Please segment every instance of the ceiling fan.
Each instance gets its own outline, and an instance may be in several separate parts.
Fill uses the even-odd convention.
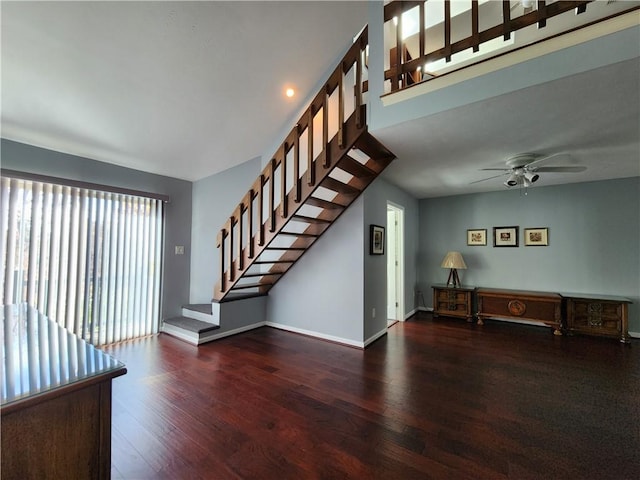
[[[578,173],[586,170],[586,166],[542,166],[542,164],[548,162],[551,158],[566,157],[570,156],[566,154],[562,154],[544,155],[532,153],[522,153],[506,159],[506,168],[486,168],[480,170],[487,171],[502,171],[503,173],[480,180],[471,182],[471,184],[477,183],[507,175],[508,179],[503,184],[508,187],[519,186],[529,187],[539,179],[539,173]]]

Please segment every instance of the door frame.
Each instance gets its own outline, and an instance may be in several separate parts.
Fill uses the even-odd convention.
[[[387,285],[389,285],[389,280],[393,279],[396,293],[396,297],[395,320],[405,321],[404,296],[404,207],[387,200],[387,212],[394,211],[396,221],[394,225],[387,224],[387,247],[389,244],[389,240],[393,234],[395,241],[395,246],[396,268],[392,271],[387,270]],[[388,255],[393,255],[392,251],[388,249]],[[389,302],[389,293],[387,290],[387,303]],[[387,313],[389,309],[387,304]]]

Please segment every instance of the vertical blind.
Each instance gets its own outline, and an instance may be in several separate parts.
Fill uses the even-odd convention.
[[[97,346],[158,332],[160,310],[160,289],[163,229],[163,202],[157,199],[2,176],[1,183],[2,235],[1,239],[2,273],[0,289],[0,305],[27,303],[88,342]]]

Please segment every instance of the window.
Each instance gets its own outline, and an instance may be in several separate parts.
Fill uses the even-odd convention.
[[[1,176],[2,214],[0,304],[27,303],[93,345],[101,345],[158,332],[160,311],[160,284],[162,271],[163,201],[153,198]]]

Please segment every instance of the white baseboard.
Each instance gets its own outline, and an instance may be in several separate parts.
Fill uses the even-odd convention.
[[[172,325],[163,324],[160,331],[169,335],[173,336],[193,345],[198,345],[198,335],[195,333],[186,331],[182,329],[176,327]]]
[[[387,334],[387,328],[384,328],[384,329],[375,334],[365,341],[363,345],[363,348],[367,346],[375,341],[381,337]]]
[[[640,332],[633,332],[629,331],[628,333],[630,337],[635,338],[640,338]]]
[[[343,338],[308,330],[268,321],[265,322],[266,326],[301,334],[312,337],[350,346],[361,348],[365,348],[365,343]]]
[[[404,316],[404,321],[408,320],[410,318],[418,312],[419,308],[415,308]]]
[[[257,323],[237,328],[229,331],[221,332],[218,330],[212,330],[209,335],[206,335],[199,339],[198,344],[202,344],[226,337],[241,333],[258,328],[265,326],[267,322],[257,322]]]

